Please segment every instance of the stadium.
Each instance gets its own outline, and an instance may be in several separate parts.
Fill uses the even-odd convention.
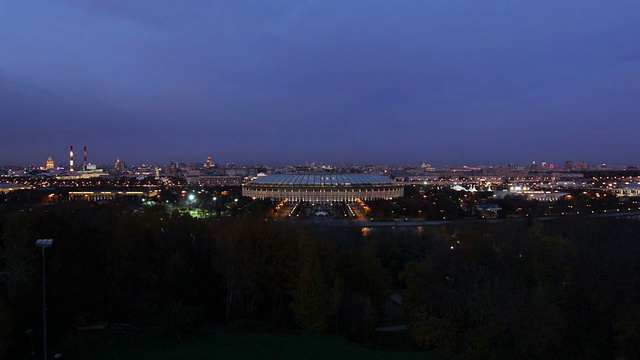
[[[361,200],[390,199],[403,196],[405,187],[384,176],[367,174],[274,174],[253,180],[243,185],[242,195],[257,199],[286,200],[290,202],[307,202],[316,204],[351,203]]]

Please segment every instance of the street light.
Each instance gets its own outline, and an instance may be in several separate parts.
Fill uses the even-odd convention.
[[[43,284],[43,339],[43,352],[44,360],[48,359],[47,358],[47,330],[46,301],[46,288],[45,253],[45,249],[51,246],[53,242],[53,239],[37,239],[36,246],[41,248],[42,258],[42,268],[43,276],[42,274]]]
[[[190,193],[187,198],[188,202],[188,210],[191,210],[193,202],[197,199],[196,198],[195,194],[191,193]]]

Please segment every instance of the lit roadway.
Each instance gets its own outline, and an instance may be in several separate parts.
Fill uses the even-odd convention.
[[[376,221],[361,219],[314,219],[308,221],[320,226],[353,227],[405,227],[428,226],[438,226],[446,224],[452,224],[476,221],[476,222],[497,223],[508,221],[524,221],[530,219],[534,219],[542,221],[551,220],[566,217],[579,217],[583,216],[589,218],[603,218],[607,217],[622,218],[640,217],[640,211],[609,211],[606,213],[584,215],[579,215],[575,214],[551,216],[529,217],[528,216],[515,218],[489,219],[453,220],[408,220],[386,221]]]

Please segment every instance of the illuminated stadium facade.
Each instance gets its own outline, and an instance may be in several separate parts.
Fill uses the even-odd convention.
[[[253,180],[243,185],[242,194],[255,199],[285,200],[295,202],[306,202],[323,204],[342,202],[352,203],[358,200],[390,199],[403,196],[404,192],[404,186],[384,176],[365,174],[275,174]]]

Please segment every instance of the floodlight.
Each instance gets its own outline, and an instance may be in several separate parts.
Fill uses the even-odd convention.
[[[51,246],[54,240],[52,239],[37,239],[36,244],[36,246],[43,248],[47,248]]]

